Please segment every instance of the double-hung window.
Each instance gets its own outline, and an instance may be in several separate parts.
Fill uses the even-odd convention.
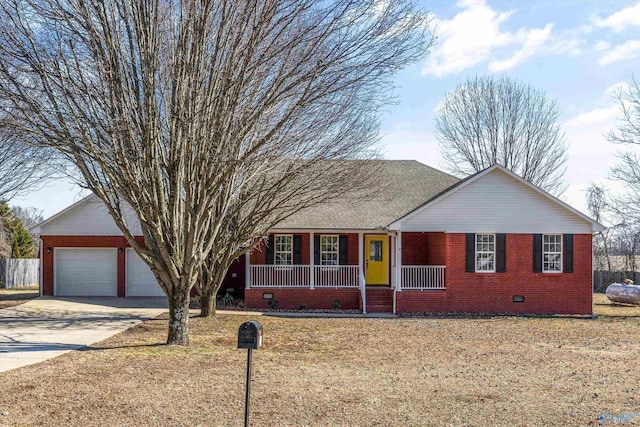
[[[542,252],[543,256],[542,263],[542,271],[545,273],[557,273],[562,272],[562,242],[563,238],[562,234],[544,234],[543,239]]]
[[[475,272],[495,272],[495,234],[475,234]]]
[[[293,235],[274,235],[274,265],[293,265]]]
[[[339,265],[339,237],[336,235],[324,235],[320,237],[320,265]]]

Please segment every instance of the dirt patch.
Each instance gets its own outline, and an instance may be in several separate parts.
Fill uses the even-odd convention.
[[[39,291],[38,287],[24,287],[22,288],[0,289],[0,309],[14,306],[22,304],[39,296]]]
[[[260,317],[265,333],[265,348],[254,352],[251,424],[257,426],[406,426],[429,425],[474,426],[543,426],[598,425],[601,417],[640,413],[640,372],[635,361],[640,353],[640,318],[556,319],[502,317],[481,319],[291,319]],[[36,365],[0,374],[0,382],[7,391],[0,400],[0,425],[66,425],[70,426],[127,425],[212,425],[221,426],[242,425],[246,351],[236,349],[237,327],[250,317],[219,314],[215,319],[191,319],[191,347],[185,348],[164,346],[166,318],[149,321],[92,347]]]

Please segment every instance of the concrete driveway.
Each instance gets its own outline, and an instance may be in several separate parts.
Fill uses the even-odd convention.
[[[0,310],[0,372],[40,362],[73,350],[87,346],[123,331],[140,322],[157,316],[168,311],[166,297],[134,298],[110,298],[106,297],[64,298],[41,297],[21,305]]]

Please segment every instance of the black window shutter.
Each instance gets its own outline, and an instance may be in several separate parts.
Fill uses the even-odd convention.
[[[293,263],[294,265],[298,265],[302,264],[302,236],[300,235],[294,235],[293,238]]]
[[[314,235],[314,265],[320,265],[320,235]]]
[[[542,272],[542,234],[533,234],[533,272],[538,273]]]
[[[266,249],[266,264],[269,265],[273,265],[274,263],[274,245],[275,247],[274,239],[274,235],[269,235],[268,237]]]
[[[339,265],[348,265],[348,236],[346,235],[340,235],[339,238]]]
[[[466,247],[465,270],[467,272],[475,272],[475,233],[466,233]]]
[[[497,234],[496,237],[497,241],[496,243],[497,255],[496,272],[506,272],[506,234]]]
[[[573,253],[573,234],[563,234],[563,272],[568,273],[573,273],[573,258],[574,260]]]

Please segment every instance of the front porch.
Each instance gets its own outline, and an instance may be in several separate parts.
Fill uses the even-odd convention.
[[[294,233],[289,234],[271,235],[266,246],[246,257],[245,293],[247,306],[257,308],[306,309],[329,309],[334,308],[395,312],[396,308],[396,293],[406,291],[446,291],[445,241],[444,233],[409,233],[405,236],[400,233],[351,233],[336,235],[321,233]],[[329,259],[324,249],[332,250],[336,254],[333,265],[317,265],[318,261],[325,262]],[[328,247],[327,242],[335,242],[334,247]],[[404,236],[407,243],[405,247],[401,244]],[[285,260],[290,264],[277,264]],[[290,245],[290,257],[286,252]],[[280,239],[272,236],[286,236]],[[430,265],[430,261],[439,263]]]
[[[249,265],[249,273],[246,288],[304,288],[308,289],[323,288],[360,288],[366,285],[364,272],[358,265],[338,266],[290,265]],[[445,273],[446,269],[445,265],[432,266],[426,265],[424,266],[400,266],[400,281],[390,287],[398,291],[407,290],[446,290]]]

